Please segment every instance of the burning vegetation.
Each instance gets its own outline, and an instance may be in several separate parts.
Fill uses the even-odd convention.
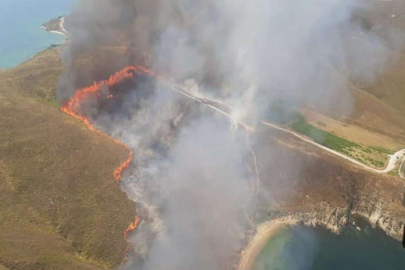
[[[108,80],[104,80],[99,82],[95,82],[92,86],[81,89],[76,92],[73,97],[63,104],[60,109],[65,113],[78,119],[87,125],[90,129],[95,131],[99,134],[113,140],[117,144],[126,148],[129,153],[127,158],[113,173],[116,182],[120,181],[122,174],[134,160],[134,152],[129,146],[119,140],[112,137],[106,133],[96,128],[86,116],[81,113],[81,104],[91,98],[103,99],[110,99],[115,97],[115,93],[110,93],[109,89],[119,84],[133,79],[136,74],[154,75],[154,73],[145,67],[139,66],[128,66],[121,70],[110,76]],[[127,240],[128,236],[131,232],[135,231],[140,221],[140,217],[136,215],[134,222],[132,222],[124,232],[124,239]],[[129,244],[125,251],[125,255],[131,250]],[[126,255],[122,264],[123,264],[128,260]],[[107,87],[109,91],[101,91]]]
[[[118,144],[126,148],[129,152],[128,158],[115,170],[113,174],[117,182],[120,180],[123,172],[129,166],[133,160],[134,156],[133,150],[125,144],[118,140],[113,138],[106,133],[96,129],[89,119],[80,112],[81,103],[90,98],[113,98],[114,94],[102,92],[101,90],[106,87],[112,87],[127,80],[133,79],[135,74],[148,74],[153,75],[153,72],[144,67],[138,66],[129,66],[117,72],[108,79],[100,82],[95,82],[92,86],[78,90],[65,104],[61,106],[61,110],[67,114],[72,116],[78,119],[87,125],[90,129],[95,131],[104,136],[114,140]]]
[[[136,243],[124,267],[145,270],[170,269],[231,269],[247,240],[245,232],[255,226],[256,199],[261,196],[276,198],[273,193],[277,186],[266,186],[266,180],[259,177],[264,158],[278,157],[273,145],[263,158],[253,152],[268,145],[267,141],[257,142],[252,135],[252,147],[246,147],[246,139],[226,121],[211,113],[207,108],[219,111],[209,100],[217,100],[233,107],[230,115],[235,122],[242,123],[248,121],[253,125],[266,116],[269,103],[273,100],[290,100],[294,105],[309,104],[327,108],[335,106],[349,112],[352,102],[344,90],[347,84],[344,74],[367,81],[384,65],[387,51],[380,38],[351,18],[360,7],[347,1],[331,0],[313,2],[318,8],[314,13],[311,5],[302,5],[294,1],[272,1],[258,0],[254,2],[212,1],[163,1],[89,0],[82,3],[66,20],[71,39],[64,51],[62,58],[67,67],[58,90],[58,100],[73,95],[60,109],[84,122],[88,127],[109,138],[114,134],[116,143],[128,149],[130,155],[114,172],[115,179],[120,182],[129,198],[137,204],[137,210],[144,223],[137,217],[124,233],[125,239],[136,229],[129,242]],[[266,175],[293,173],[292,179],[307,180],[300,171],[301,166],[289,158]],[[294,184],[280,180],[281,197],[294,202]],[[128,66],[109,78],[72,93],[76,89],[111,74],[123,66]],[[170,78],[170,83],[146,68],[128,64],[143,63]],[[123,173],[134,160],[132,149],[136,149],[139,157],[123,179]],[[150,82],[135,80],[136,76],[157,79]],[[164,91],[168,86],[181,86],[179,91]],[[253,155],[251,165],[246,162],[246,154]],[[198,103],[205,104],[201,111],[197,111]],[[249,188],[248,183],[258,183]]]

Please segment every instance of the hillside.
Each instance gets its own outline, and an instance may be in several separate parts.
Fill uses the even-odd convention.
[[[348,83],[354,101],[353,112],[351,118],[362,125],[369,127],[380,133],[390,133],[393,135],[405,135],[405,118],[403,112],[405,108],[405,98],[404,79],[405,71],[404,67],[405,61],[405,50],[404,46],[405,28],[405,2],[399,0],[385,1],[381,1],[373,0],[371,6],[362,16],[365,25],[368,25],[371,31],[387,40],[391,41],[391,47],[388,48],[390,52],[387,56],[387,62],[384,70],[380,71],[371,82],[352,82]],[[383,41],[382,46],[388,46]]]
[[[309,144],[301,141],[293,136],[266,128],[261,128],[252,140],[256,142],[252,147],[256,154],[260,181],[260,188],[257,199],[258,210],[253,217],[255,224],[283,217],[292,217],[311,225],[321,225],[337,232],[358,217],[363,217],[373,225],[381,228],[389,235],[400,240],[402,236],[402,225],[405,221],[405,206],[403,179],[396,177],[371,173],[351,164]],[[294,164],[294,169],[290,169],[287,164]],[[269,152],[275,153],[272,157]]]
[[[63,68],[58,48],[50,48],[15,69],[0,71],[0,269],[109,269],[118,267],[123,260],[127,244],[122,234],[135,217],[135,206],[120,189],[113,176],[113,171],[128,157],[128,151],[111,140],[98,134],[76,119],[61,112],[55,98],[55,93]],[[362,216],[373,225],[381,227],[391,237],[400,239],[405,218],[405,188],[396,168],[392,174],[376,174],[293,135],[292,130],[305,135],[319,144],[352,157],[373,168],[382,169],[388,161],[388,154],[405,147],[405,117],[403,113],[405,93],[401,87],[405,54],[391,47],[391,54],[387,71],[380,73],[369,85],[354,81],[348,76],[342,79],[342,92],[338,96],[348,96],[349,105],[340,107],[338,98],[329,104],[310,104],[288,111],[278,124],[289,131],[261,124],[245,133],[241,124],[239,131],[245,135],[247,149],[239,163],[249,163],[243,172],[252,182],[253,198],[244,215],[247,235],[253,234],[256,225],[266,221],[291,216],[308,224],[325,226],[335,232]],[[102,80],[128,64],[153,62],[153,57],[135,47],[132,43],[120,38],[107,45],[100,42],[81,50],[68,61],[72,66],[65,83],[58,93],[60,99],[67,99],[72,93],[72,84],[78,88],[90,85],[95,80]],[[136,135],[148,141],[144,149],[134,144],[135,159],[162,151],[164,155],[171,152],[179,130],[199,117],[218,118],[228,127],[227,113],[231,114],[230,107],[207,99],[193,97],[171,87],[173,91],[161,97],[166,101],[174,97],[180,101],[173,115],[149,106],[151,114],[158,114],[157,119],[170,124],[170,128],[157,129]],[[374,1],[379,6],[364,17],[365,25],[395,24],[405,31],[405,22],[392,19],[401,17],[402,6],[399,1]],[[132,247],[135,259],[143,260],[147,249],[140,247],[144,253],[136,255],[138,245],[155,238],[146,227],[153,224],[155,216],[145,214],[134,236],[140,236]],[[176,213],[186,213],[179,207],[170,218],[176,221],[176,230],[189,220],[176,219]],[[163,200],[161,215],[171,205]],[[195,194],[205,194],[199,189],[189,195],[192,202]],[[129,105],[147,104],[142,98]],[[189,166],[199,164],[190,158]],[[199,172],[209,171],[201,164]],[[107,30],[101,34],[112,39]],[[208,156],[203,155],[199,162],[206,160]],[[165,77],[176,77],[168,72]],[[110,106],[99,106],[107,111]],[[215,245],[221,242],[215,238]],[[194,151],[186,150],[194,156]]]
[[[63,67],[56,47],[35,55],[37,56],[16,68],[0,72],[0,178],[0,268],[19,269],[89,269],[112,268],[118,266],[122,261],[127,244],[123,238],[123,232],[134,218],[135,214],[134,205],[119,188],[113,177],[113,170],[128,156],[127,149],[117,146],[114,142],[91,131],[80,122],[60,112],[56,103],[54,93]]]
[[[338,151],[374,168],[383,168],[387,163],[388,158],[387,154],[391,154],[405,147],[405,116],[403,112],[405,108],[404,70],[405,58],[404,38],[405,34],[405,2],[396,0],[388,1],[371,0],[368,8],[359,10],[355,15],[355,19],[360,21],[364,27],[364,31],[368,31],[374,35],[382,38],[381,46],[386,47],[386,62],[371,80],[359,81],[345,72],[337,71],[343,82],[347,80],[340,91],[340,97],[335,99],[333,106],[327,102],[318,104],[307,104],[299,109],[307,122],[312,126],[312,130],[320,130],[319,133],[335,139],[345,143],[347,147]],[[391,175],[398,175],[397,168]],[[288,125],[293,129],[293,125]]]

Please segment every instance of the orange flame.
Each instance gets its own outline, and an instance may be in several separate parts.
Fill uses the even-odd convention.
[[[137,217],[135,218],[134,222],[132,222],[124,232],[124,238],[127,239],[128,235],[136,229],[139,224],[140,220],[139,216],[135,216]]]
[[[61,111],[78,119],[87,125],[90,129],[95,131],[101,135],[113,140],[116,143],[126,148],[129,152],[127,159],[114,171],[113,175],[117,182],[121,179],[123,171],[129,167],[134,158],[134,153],[130,147],[117,139],[113,138],[106,133],[96,129],[92,123],[84,116],[79,113],[79,106],[81,102],[92,96],[101,97],[100,90],[106,86],[110,87],[129,79],[133,78],[134,74],[146,74],[153,77],[157,77],[155,73],[144,67],[140,66],[128,66],[112,75],[108,80],[95,83],[91,86],[78,90],[68,102],[61,106]],[[135,220],[128,227],[124,232],[124,238],[127,239],[128,235],[136,229],[140,221],[140,217],[136,216]],[[125,255],[131,250],[129,244],[125,251]],[[129,259],[126,255],[120,267]],[[106,98],[113,98],[113,95],[109,94]]]
[[[101,131],[95,129],[95,127],[90,122],[87,118],[79,113],[79,106],[81,102],[87,99],[92,96],[100,97],[100,90],[106,86],[110,87],[115,85],[126,80],[133,78],[133,74],[147,74],[155,77],[156,76],[153,72],[146,68],[141,66],[129,66],[117,72],[108,79],[100,82],[95,82],[92,86],[81,89],[77,91],[71,99],[60,108],[62,111],[78,119],[87,125],[90,129],[95,131],[104,136],[114,140],[118,144],[124,147],[129,151],[129,155],[127,159],[115,170],[113,174],[117,182],[121,179],[122,174],[125,169],[129,167],[133,159],[134,154],[130,147],[118,140],[112,138],[107,134]],[[112,98],[112,95],[108,95],[107,98]]]
[[[127,261],[128,261],[128,257],[126,255],[121,263],[121,264],[119,268],[119,269],[123,269],[122,268]],[[129,246],[128,246],[125,252],[125,255],[128,251],[129,253]]]
[[[128,245],[124,251],[124,259],[123,259],[119,268],[119,270],[120,268],[121,270],[124,265],[128,260],[128,256],[127,254],[129,253],[131,248],[130,249],[130,245]]]
[[[132,232],[135,231],[138,226],[140,221],[140,217],[138,216],[136,216],[134,222],[130,223],[130,224],[128,227],[124,232],[124,239],[127,239],[128,235]],[[124,264],[128,261],[128,257],[127,255],[130,251],[130,245],[128,245],[124,252],[125,255],[123,261],[121,262],[120,269],[122,268]]]

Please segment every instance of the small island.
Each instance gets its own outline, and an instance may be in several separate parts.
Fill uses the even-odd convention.
[[[49,32],[58,34],[68,37],[68,33],[64,27],[65,18],[64,16],[60,16],[60,17],[52,19],[49,21],[43,24],[42,27],[43,28],[47,31]]]

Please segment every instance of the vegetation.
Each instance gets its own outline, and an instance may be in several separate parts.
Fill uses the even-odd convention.
[[[396,176],[394,177],[399,176],[398,170],[393,170],[387,173],[391,176]]]
[[[339,137],[333,134],[319,129],[311,125],[304,119],[292,123],[291,126],[292,129],[311,138],[316,142],[333,150],[347,154],[349,154],[347,148],[355,147],[359,147],[361,146],[355,143]]]
[[[50,49],[37,55],[19,67],[0,72],[0,163],[0,268],[5,267],[11,269],[92,269],[113,268],[121,264],[127,244],[123,237],[123,232],[135,216],[133,204],[119,188],[112,174],[114,170],[128,155],[126,149],[119,147],[112,141],[91,131],[81,123],[59,111],[54,93],[62,68],[57,49]]]
[[[327,132],[315,127],[308,123],[305,119],[301,119],[290,124],[290,127],[295,131],[307,136],[311,138],[316,142],[324,146],[353,158],[367,165],[372,166],[376,168],[380,168],[384,167],[387,160],[388,159],[386,155],[382,153],[381,149],[386,150],[382,148],[372,148],[366,147],[337,136],[335,134]]]

